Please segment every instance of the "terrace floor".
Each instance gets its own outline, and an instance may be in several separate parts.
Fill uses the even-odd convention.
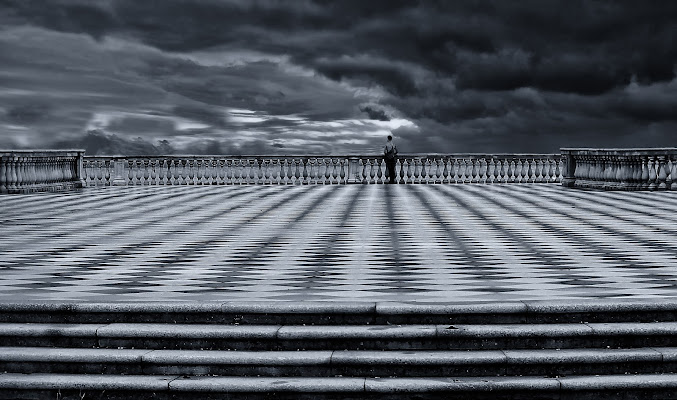
[[[228,300],[319,301],[428,301],[433,302],[545,300],[597,298],[656,298],[677,296],[677,192],[585,192],[548,184],[468,185],[238,186],[88,188],[75,192],[1,196],[0,201],[0,301],[52,300],[99,301],[224,301]]]

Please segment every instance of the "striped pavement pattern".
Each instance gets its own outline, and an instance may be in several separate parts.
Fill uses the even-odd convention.
[[[0,197],[0,301],[50,300],[101,301],[214,301],[235,300],[326,301],[426,301],[433,302],[546,300],[598,298],[656,298],[677,296],[677,192],[593,192],[572,190],[549,184],[467,185],[189,186],[88,188],[78,191]]]

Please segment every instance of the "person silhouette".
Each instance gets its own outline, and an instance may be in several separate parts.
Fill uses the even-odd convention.
[[[396,183],[395,169],[397,158],[398,151],[396,145],[394,144],[392,136],[388,135],[386,143],[384,147],[384,158],[386,163],[389,179],[389,183],[392,184]]]

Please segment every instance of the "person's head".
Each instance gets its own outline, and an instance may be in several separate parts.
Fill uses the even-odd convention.
[[[387,139],[388,141],[392,141],[393,137],[390,135],[388,135]]]

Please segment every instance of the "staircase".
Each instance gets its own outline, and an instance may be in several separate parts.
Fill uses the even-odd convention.
[[[92,398],[217,399],[243,398],[308,399],[380,398],[397,399],[467,398],[506,399],[677,399],[677,300],[555,303],[531,302],[467,304],[363,303],[118,303],[0,303],[0,399],[88,399]]]

